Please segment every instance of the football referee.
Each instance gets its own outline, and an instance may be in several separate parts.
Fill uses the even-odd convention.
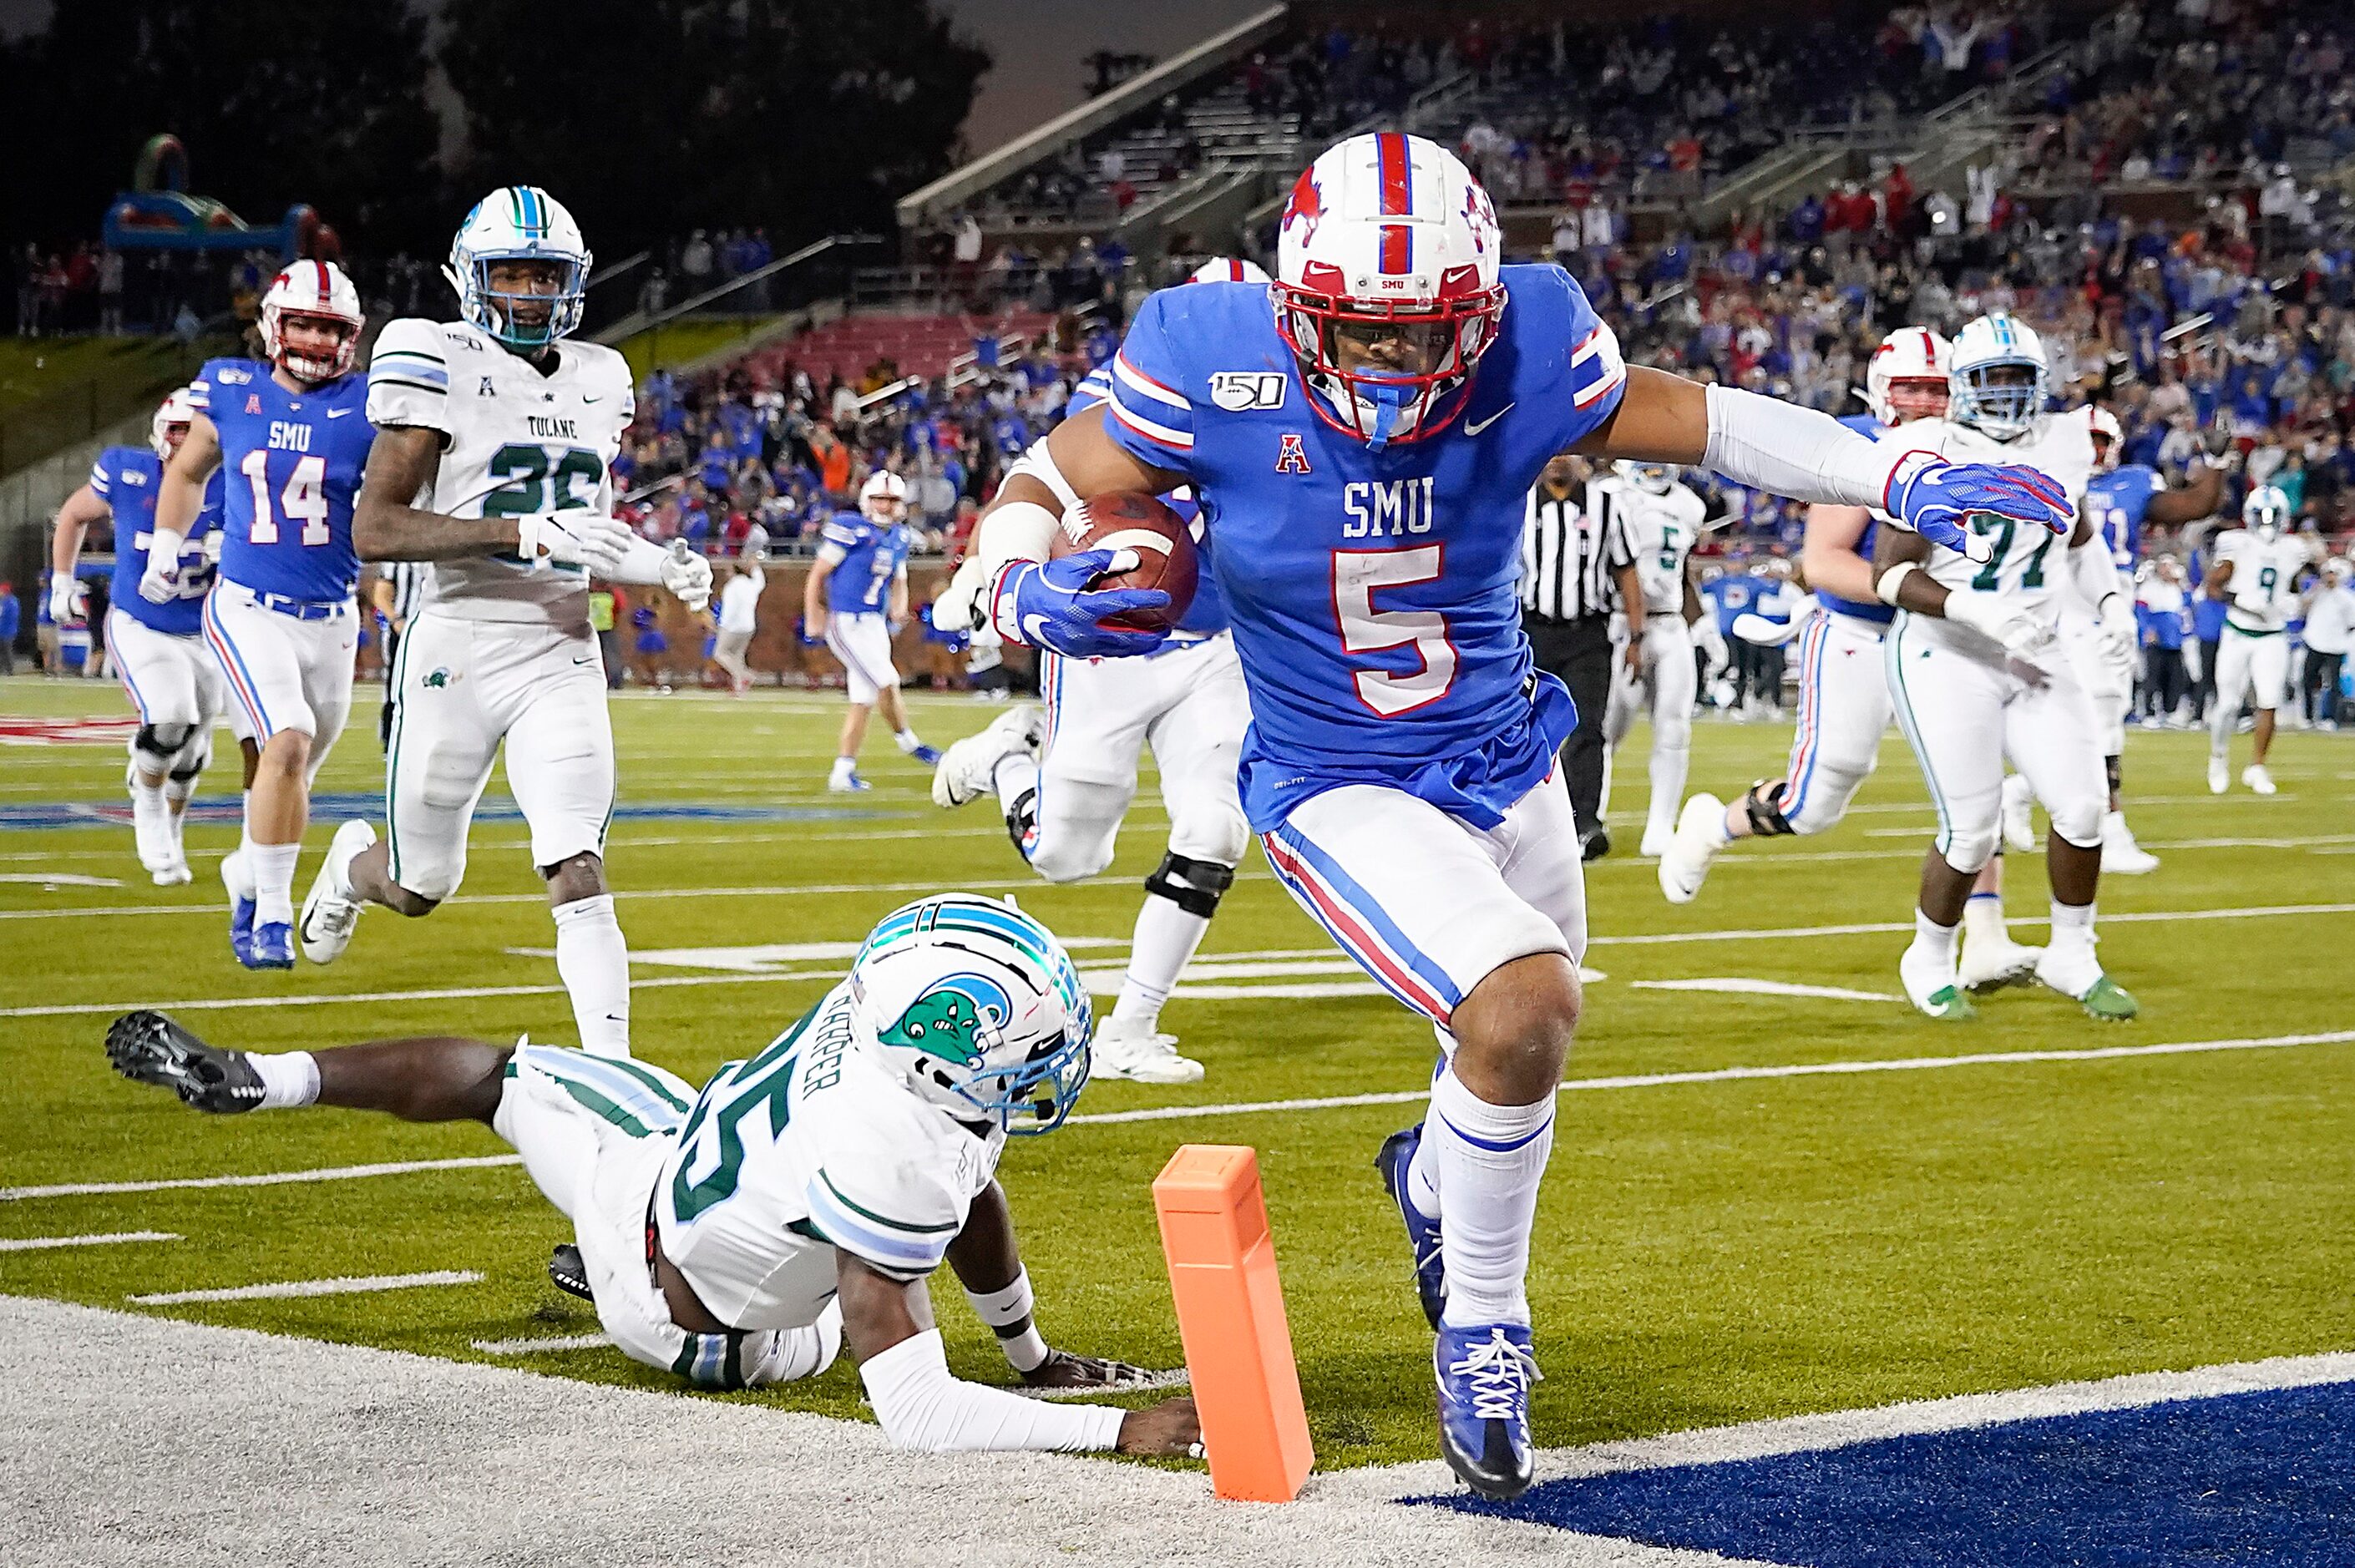
[[[399,639],[421,605],[428,567],[421,562],[385,562],[377,567],[378,575],[369,588],[369,598],[383,630],[381,670],[384,690],[379,726],[380,749],[389,750],[398,694],[394,674]]]
[[[1614,603],[1625,602],[1629,618],[1629,649],[1641,649],[1643,601],[1633,556],[1606,491],[1590,491],[1591,465],[1582,458],[1566,454],[1551,459],[1529,497],[1523,527],[1522,620],[1537,667],[1559,676],[1568,685],[1577,708],[1578,727],[1562,748],[1561,762],[1585,860],[1593,861],[1609,853],[1609,839],[1599,810],[1606,754],[1604,726],[1613,677],[1614,649],[1609,626]]]

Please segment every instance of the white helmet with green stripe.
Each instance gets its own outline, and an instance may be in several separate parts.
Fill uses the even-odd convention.
[[[1010,906],[967,895],[948,893],[893,911],[876,927],[852,965],[849,986],[858,1039],[919,1094],[961,1121],[991,1123],[1014,1135],[1042,1133],[1061,1123],[1086,1083],[1094,1022],[1090,994],[1060,942],[1039,922]]]
[[[453,239],[445,275],[459,296],[461,318],[513,348],[528,350],[544,346],[570,334],[580,325],[593,259],[575,221],[563,206],[537,186],[518,185],[496,189],[471,209]],[[502,260],[558,262],[561,270],[553,294],[492,288],[490,272]]]

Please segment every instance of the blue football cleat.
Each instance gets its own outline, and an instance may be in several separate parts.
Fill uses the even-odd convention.
[[[274,922],[255,925],[247,946],[240,954],[240,960],[247,968],[256,969],[292,969],[294,960],[293,927],[290,922]]]
[[[1526,1325],[1503,1323],[1460,1327],[1443,1323],[1439,1328],[1433,1355],[1442,1451],[1452,1469],[1479,1496],[1500,1502],[1518,1497],[1531,1483],[1534,1467],[1528,1413],[1530,1385],[1540,1377],[1531,1349],[1531,1331]]]
[[[926,768],[936,768],[942,759],[943,754],[941,748],[920,743],[908,755],[919,764]]]
[[[250,879],[246,875],[241,855],[234,851],[220,861],[219,873],[230,902],[231,913],[230,939],[232,953],[242,966],[254,967],[249,954],[256,914],[257,903]]]
[[[1416,1287],[1423,1311],[1433,1330],[1439,1329],[1445,1294],[1443,1242],[1440,1221],[1423,1215],[1408,1198],[1408,1171],[1419,1147],[1423,1123],[1390,1135],[1381,1147],[1374,1162],[1385,1186],[1401,1214],[1413,1253]]]

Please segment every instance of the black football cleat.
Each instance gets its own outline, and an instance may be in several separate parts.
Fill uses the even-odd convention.
[[[582,1255],[576,1244],[558,1244],[554,1248],[547,1269],[552,1283],[566,1293],[593,1303],[593,1295]]]
[[[1445,1297],[1443,1235],[1440,1221],[1423,1216],[1408,1198],[1408,1174],[1424,1128],[1420,1123],[1390,1135],[1380,1150],[1375,1163],[1386,1189],[1401,1215],[1413,1255],[1418,1300],[1432,1330],[1439,1330]]]
[[[243,1052],[211,1047],[163,1012],[141,1010],[118,1018],[107,1032],[106,1049],[111,1065],[126,1078],[171,1089],[190,1107],[214,1114],[235,1114],[258,1108],[264,1094],[263,1084]]]

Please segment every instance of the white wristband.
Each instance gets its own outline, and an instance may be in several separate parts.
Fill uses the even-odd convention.
[[[1000,503],[981,521],[972,551],[982,558],[993,577],[1006,563],[1015,560],[1042,561],[1049,557],[1051,538],[1061,522],[1057,514],[1035,503],[1018,501]]]
[[[1876,583],[1876,596],[1883,602],[1892,607],[1898,606],[1900,590],[1906,577],[1920,569],[1917,563],[1906,562],[1895,565],[1881,573]]]

